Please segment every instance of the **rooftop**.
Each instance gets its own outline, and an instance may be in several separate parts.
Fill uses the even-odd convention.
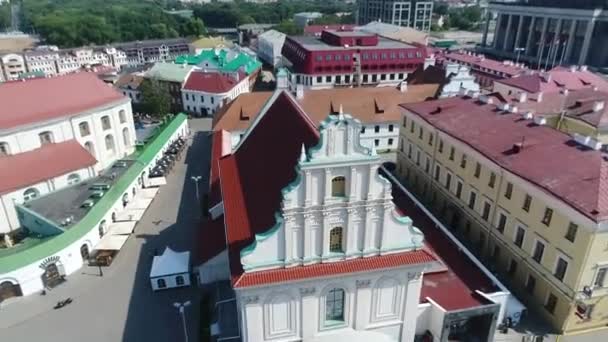
[[[345,24],[330,24],[328,25],[308,25],[304,27],[303,31],[305,35],[319,35],[323,32],[322,31],[330,29],[331,30],[345,29],[346,30],[353,30],[356,26],[357,25]]]
[[[185,55],[177,57],[175,63],[180,64],[197,65],[204,69],[206,66],[202,64],[209,64],[209,67],[213,67],[218,69],[223,72],[235,72],[240,70],[245,72],[248,76],[258,70],[263,65],[257,59],[243,52],[233,49],[214,49],[201,51],[198,55]]]
[[[137,41],[114,43],[110,45],[120,49],[140,48],[147,47],[154,47],[162,45],[188,45],[190,42],[190,40],[185,38],[169,38],[165,39],[154,39]]]
[[[233,44],[234,45],[232,41],[226,39],[222,36],[207,36],[209,37],[204,37],[197,40],[191,43],[192,46],[197,49],[213,49],[219,47],[233,48]]]
[[[134,90],[138,89],[141,83],[144,79],[144,77],[143,76],[132,73],[127,73],[129,74],[124,74],[120,76],[116,82],[114,84],[115,87],[120,88],[125,88],[129,89]]]
[[[373,46],[355,46],[349,47],[337,46],[328,44],[317,37],[311,36],[289,36],[288,38],[297,43],[307,50],[312,51],[323,51],[346,50],[364,50],[387,49],[394,49],[415,48],[415,46],[398,41],[389,39],[382,37],[378,37],[378,44]],[[332,31],[334,34],[336,31]]]
[[[14,191],[75,171],[95,165],[97,161],[90,153],[75,140],[70,140],[65,142],[48,144],[33,150],[0,158],[0,194],[8,193]]]
[[[608,176],[608,164],[601,152],[578,146],[571,137],[550,127],[540,126],[529,120],[524,120],[521,114],[500,112],[494,104],[485,104],[478,100],[465,97],[456,97],[413,104],[404,104],[403,108],[418,116],[439,130],[467,145],[506,170],[537,186],[545,192],[564,202],[592,220],[598,222],[608,219],[608,194],[604,190]],[[523,148],[514,147],[523,142]]]
[[[8,82],[0,84],[0,102],[3,112],[0,118],[0,131],[14,129],[23,126],[71,116],[90,110],[116,103],[130,101],[126,97],[99,79],[94,73],[80,72],[62,76],[58,76],[46,78],[36,78],[19,81]]]
[[[608,81],[602,77],[591,72],[584,68],[577,68],[574,66],[570,68],[557,67],[547,72],[529,74],[496,81],[496,82],[516,88],[529,93],[536,93],[541,92],[545,93],[554,92],[558,92],[563,89],[574,90],[595,87],[601,90],[608,91]]]
[[[304,98],[296,100],[315,123],[323,121],[329,113],[337,113],[341,104],[345,112],[350,114],[364,123],[387,122],[392,121],[396,122],[400,120],[400,113],[399,104],[404,103],[411,103],[423,101],[436,95],[439,85],[434,84],[408,86],[407,91],[403,92],[391,87],[383,87],[369,88],[365,87],[355,88],[339,88],[304,91]],[[219,114],[214,117],[213,130],[245,131],[258,115],[263,106],[271,96],[272,92],[254,92],[242,94],[226,106]]]
[[[412,28],[374,21],[362,26],[354,28],[357,30],[376,34],[380,36],[412,44],[419,44],[426,45],[429,35],[426,33]]]
[[[241,72],[234,73],[230,75],[216,72],[206,72],[196,71],[191,73],[183,87],[184,90],[196,91],[219,94],[220,93],[227,93],[242,81],[246,77],[245,73]]]
[[[115,163],[114,166],[101,172],[98,176],[82,181],[77,184],[27,202],[23,206],[50,221],[54,223],[55,225],[64,229],[68,229],[80,221],[88,212],[92,208],[83,208],[82,205],[86,200],[91,200],[96,203],[99,199],[91,196],[98,191],[90,189],[93,184],[105,184],[111,187],[115,185],[129,168],[136,161],[132,160],[123,160]],[[70,218],[71,224],[62,224],[66,218]],[[100,192],[105,195],[106,191]]]
[[[476,55],[471,53],[461,52],[451,52],[443,55],[443,58],[446,58],[464,63],[469,64],[478,68],[488,69],[497,72],[503,73],[511,77],[525,73],[528,69],[521,65],[517,65],[510,61],[499,61],[488,58],[482,55]]]
[[[157,61],[152,68],[145,73],[145,78],[153,79],[163,81],[179,83],[184,83],[189,74],[194,68],[191,65],[158,62]]]

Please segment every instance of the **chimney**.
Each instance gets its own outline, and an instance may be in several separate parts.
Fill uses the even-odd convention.
[[[250,119],[250,117],[245,115],[242,106],[240,110],[239,120],[242,121],[249,121]]]
[[[588,66],[586,65],[581,65],[579,68],[580,71],[582,72],[586,72],[588,70]]]
[[[603,101],[595,101],[593,105],[593,111],[596,112],[602,111],[605,107],[605,102]]]
[[[577,67],[576,65],[572,65],[569,67],[569,71],[571,72],[575,72],[577,71]]]
[[[407,91],[408,87],[407,81],[403,80],[405,81],[401,81],[398,87],[398,90],[403,93],[405,93]]]
[[[527,100],[527,93],[525,92],[520,92],[519,95],[518,101],[521,103],[525,103]]]
[[[512,149],[513,153],[517,154],[518,153],[522,151],[524,147],[524,140],[522,137],[522,142],[520,142],[513,144]]]
[[[296,89],[296,99],[300,100],[303,99],[304,95],[304,90],[303,85],[299,84],[297,84]]]
[[[537,102],[542,102],[543,98],[543,92],[539,92],[537,95]]]

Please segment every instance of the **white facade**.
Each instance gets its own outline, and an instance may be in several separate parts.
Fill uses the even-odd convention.
[[[75,272],[81,268],[84,261],[81,255],[81,247],[86,244],[88,251],[93,251],[101,239],[99,225],[106,225],[106,222],[112,222],[112,216],[120,213],[125,210],[123,203],[124,198],[133,202],[133,196],[139,196],[139,189],[143,186],[140,184],[146,184],[148,179],[148,166],[153,166],[163,155],[164,150],[179,137],[189,135],[189,130],[186,121],[180,126],[165,143],[153,160],[142,171],[126,188],[123,195],[116,197],[115,201],[108,209],[98,222],[91,226],[89,231],[85,234],[57,252],[43,257],[29,264],[6,273],[0,273],[0,284],[7,281],[15,285],[19,285],[23,296],[31,295],[44,289],[42,277],[45,272],[45,265],[53,263],[57,266],[58,270],[61,275],[67,276]]]
[[[98,162],[92,170],[84,169],[75,172],[83,180],[95,175],[99,171],[110,166],[116,161],[134,152],[135,148],[135,131],[130,102],[126,99],[119,102],[97,108],[69,117],[17,127],[11,130],[0,131],[0,143],[10,156],[34,150],[41,147],[47,140],[51,143],[59,143],[74,139],[87,149]],[[60,189],[68,183],[68,178],[74,173],[70,173],[41,183],[31,185],[0,196],[3,209],[0,213],[0,233],[9,232],[20,227],[14,205],[24,202],[25,192],[29,190],[41,195]],[[42,165],[36,166],[31,167],[43,167]]]
[[[475,77],[470,72],[469,67],[456,64],[449,64],[445,66],[446,77],[449,79],[449,82],[443,86],[439,97],[447,97],[456,96],[465,92],[480,93],[480,85],[475,81]]]
[[[246,93],[249,92],[249,77],[242,77],[240,81],[231,89],[227,92],[217,93],[182,88],[182,96],[183,110],[189,113],[195,113],[200,116],[206,116],[213,115],[226,104],[242,93]]]
[[[286,35],[282,33],[275,30],[270,30],[258,36],[257,45],[257,54],[260,59],[273,66],[273,67],[277,67],[282,61],[282,50]]]
[[[26,63],[27,71],[32,72],[43,72],[47,75],[60,75],[76,71],[84,67],[94,65],[102,65],[120,69],[127,64],[127,58],[125,52],[111,47],[100,49],[96,49],[82,48],[66,51],[59,50],[55,47],[48,47],[48,50],[38,50],[24,53],[24,58]]]
[[[11,53],[0,57],[0,68],[1,66],[0,74],[0,78],[8,81],[17,79],[21,73],[26,72],[26,66],[22,55]]]
[[[312,75],[308,74],[290,73],[290,87],[291,91],[296,92],[298,84],[305,89],[326,89],[340,87],[350,87],[362,85],[365,86],[375,86],[379,87],[390,86],[396,86],[407,79],[408,73],[404,72],[389,72],[383,73],[380,72],[376,73],[361,73],[359,76],[360,84],[358,84],[355,78],[356,73],[330,74],[316,74]]]

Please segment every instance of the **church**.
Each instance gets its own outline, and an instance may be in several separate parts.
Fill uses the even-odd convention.
[[[201,229],[198,275],[201,284],[210,288],[225,283],[233,295],[219,302],[231,302],[238,320],[234,335],[243,341],[295,341],[318,342],[348,339],[352,341],[411,342],[432,330],[436,341],[447,340],[452,324],[445,308],[431,300],[421,301],[424,274],[443,274],[450,269],[426,242],[424,233],[414,226],[412,220],[395,207],[393,200],[393,184],[379,172],[383,161],[373,148],[363,147],[360,142],[361,123],[340,109],[318,124],[312,121],[288,92],[278,91],[271,96],[236,147],[231,148],[229,132],[215,132],[213,139],[209,202],[210,219]],[[485,330],[479,334],[480,340],[490,340],[497,322],[503,318],[508,295],[490,279],[482,290],[496,294],[496,298],[479,296],[467,289],[476,300],[472,314],[484,318],[476,322]],[[226,335],[226,322],[219,322],[214,333]]]

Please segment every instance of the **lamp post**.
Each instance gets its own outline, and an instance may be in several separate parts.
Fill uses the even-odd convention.
[[[177,302],[173,303],[174,307],[178,308],[179,314],[181,315],[184,332],[185,342],[188,342],[188,336],[186,324],[185,315],[185,308],[189,306],[190,306],[191,302],[190,301],[186,301],[182,303]]]
[[[195,182],[196,192],[196,197],[199,205],[200,205],[199,190],[198,184],[199,180],[203,177],[199,176],[192,176],[191,179]]]
[[[517,53],[516,61],[516,64],[518,64],[521,52],[525,51],[526,49],[522,47],[518,47],[513,50]]]

